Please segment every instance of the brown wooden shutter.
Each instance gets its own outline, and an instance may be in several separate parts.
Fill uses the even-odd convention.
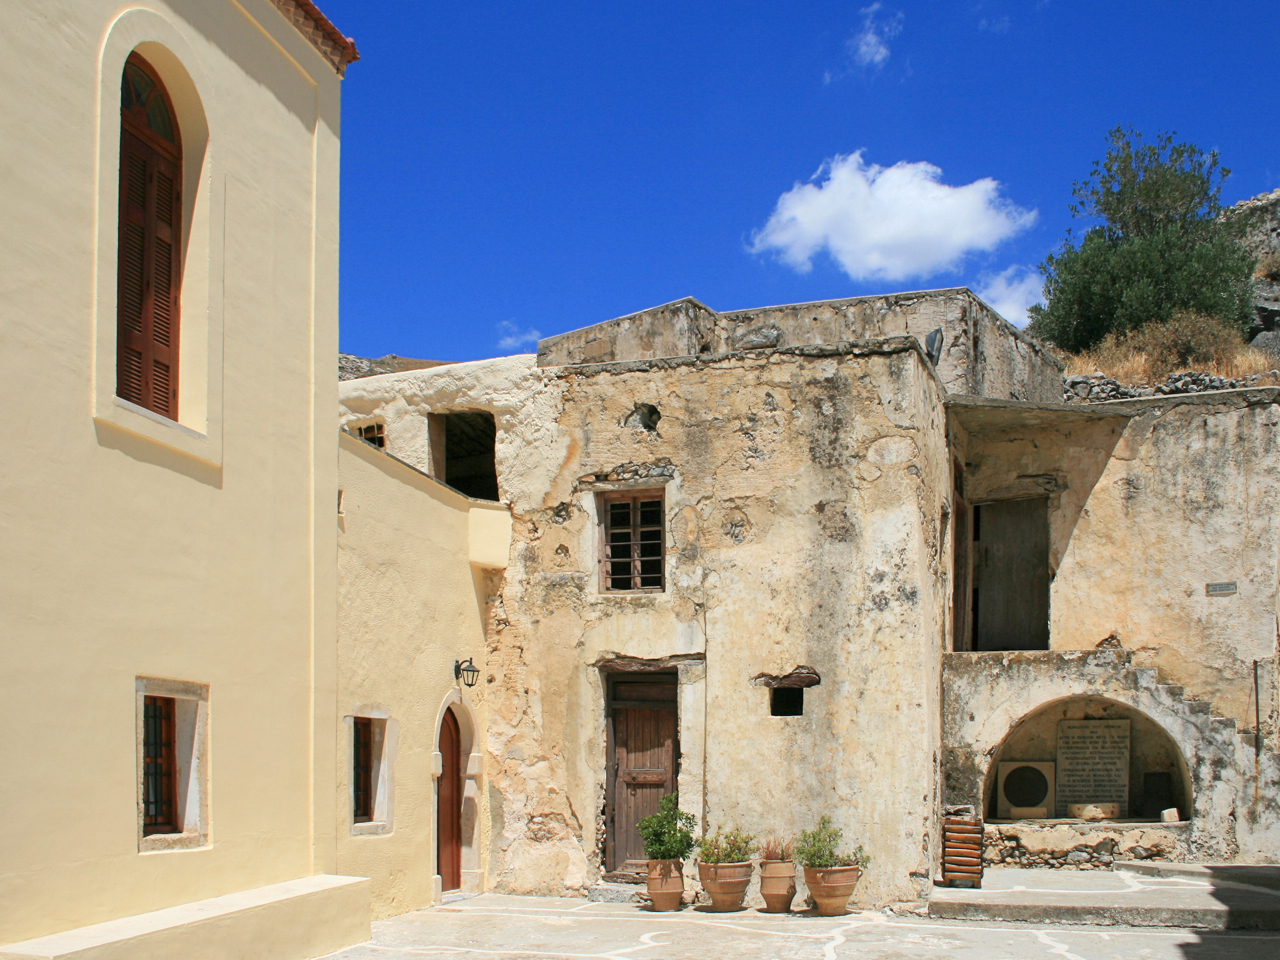
[[[117,395],[174,420],[178,415],[178,357],[181,213],[180,165],[130,130],[126,122],[121,131],[118,299]]]

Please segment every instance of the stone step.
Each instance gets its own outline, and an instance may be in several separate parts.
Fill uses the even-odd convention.
[[[1118,872],[1165,878],[1191,878],[1220,883],[1231,883],[1280,891],[1280,865],[1174,863],[1146,861],[1116,861],[1111,869]]]
[[[934,918],[1011,922],[1172,927],[1216,930],[1231,929],[1280,929],[1280,893],[1205,876],[1160,877],[1129,872],[1012,869],[996,868],[986,871],[981,890],[935,888],[929,900],[929,915]]]
[[[636,884],[608,882],[601,881],[588,887],[588,900],[593,902],[620,903],[641,902],[641,896],[646,890],[645,886]]]

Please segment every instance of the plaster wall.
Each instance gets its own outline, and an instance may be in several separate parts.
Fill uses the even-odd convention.
[[[946,654],[943,669],[943,767],[947,803],[983,805],[990,800],[996,763],[1003,759],[1023,760],[1048,759],[1047,726],[1063,718],[1130,718],[1141,761],[1163,770],[1175,759],[1186,772],[1192,798],[1183,813],[1190,819],[1189,829],[1108,825],[1115,837],[1088,836],[1062,824],[1020,823],[1006,831],[1031,858],[1060,859],[1077,849],[1083,852],[1106,840],[1115,841],[1105,855],[1225,862],[1230,860],[1275,862],[1280,855],[1280,811],[1276,799],[1280,782],[1274,750],[1256,750],[1253,736],[1239,734],[1233,719],[1213,716],[1207,703],[1185,699],[1180,685],[1162,683],[1156,669],[1139,667],[1135,654],[1117,648],[1087,651]]]
[[[924,345],[931,332],[941,329],[944,344],[936,369],[948,393],[1056,403],[1062,399],[1062,365],[1038,343],[1015,329],[968,289],[950,289],[766,307],[718,313],[691,297],[540,341],[538,358],[540,366],[627,361],[664,357],[711,356],[736,351],[791,347],[910,335]]]
[[[113,0],[7,0],[3,85],[16,94],[0,121],[0,166],[6,177],[0,228],[8,238],[0,271],[0,400],[11,413],[0,426],[0,538],[5,543],[0,611],[0,724],[5,731],[0,802],[9,813],[0,830],[0,944],[330,871],[333,865],[332,788],[335,455],[331,411],[335,394],[339,81],[331,66],[267,0],[143,2],[124,9]],[[173,92],[185,150],[181,424],[115,401],[115,297],[120,75],[133,48],[143,49]],[[208,843],[197,849],[139,853],[135,683],[140,675],[208,686]]]
[[[1280,422],[1275,389],[1106,404],[1084,415],[1043,412],[998,419],[978,408],[953,416],[955,443],[965,466],[962,489],[969,502],[1039,494],[1050,497],[1051,649],[1087,651],[1114,634],[1139,666],[1157,667],[1162,682],[1183,685],[1187,696],[1211,704],[1215,713],[1252,730],[1255,724],[1254,661],[1258,661],[1263,732],[1270,736],[1276,725],[1277,570],[1280,565],[1280,468],[1275,431]],[[1207,596],[1206,583],[1236,582],[1239,592],[1228,596]]]
[[[486,728],[485,675],[474,689],[455,680],[454,663],[471,658],[484,668],[485,630],[494,567],[505,566],[511,538],[509,513],[503,505],[469,499],[361,441],[343,433],[339,441],[338,477],[344,510],[338,518],[338,719],[333,732],[338,744],[333,816],[338,823],[337,860],[340,871],[371,878],[375,920],[436,903],[436,778],[440,773],[439,726],[445,708],[460,716],[464,743],[463,855],[464,889],[481,890],[490,825],[481,752]],[[377,717],[395,730],[393,759],[389,733],[383,762],[395,761],[384,789],[392,790],[378,823],[354,824],[352,817],[351,716]]]
[[[522,357],[343,383],[343,420],[385,419],[389,452],[427,464],[426,413],[485,408],[496,415],[499,488],[513,507],[513,546],[489,638],[487,772],[493,830],[491,884],[498,891],[555,894],[582,892],[599,875],[605,770],[602,669],[677,665],[680,678],[681,802],[706,827],[739,825],[759,833],[807,828],[825,811],[874,858],[857,896],[868,901],[919,896],[935,852],[928,826],[937,806],[938,668],[946,581],[941,559],[947,534],[945,433],[938,386],[913,340],[901,338],[882,343],[543,369]],[[596,493],[626,485],[665,490],[668,589],[659,595],[602,594],[598,575]],[[815,667],[824,681],[807,691],[804,718],[770,718],[767,690],[750,683],[757,672],[781,673],[801,664]],[[663,415],[655,431],[623,423],[639,403],[655,404]]]

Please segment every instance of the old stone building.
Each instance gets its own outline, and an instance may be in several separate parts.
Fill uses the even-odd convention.
[[[628,871],[643,854],[633,824],[672,789],[704,829],[737,826],[758,834],[793,834],[826,813],[873,858],[857,896],[866,903],[918,898],[939,874],[939,815],[946,804],[974,804],[989,818],[988,859],[1088,867],[1120,856],[1273,860],[1280,854],[1276,756],[1264,739],[1275,727],[1277,545],[1276,389],[1064,407],[1058,362],[962,289],[719,313],[688,299],[542,341],[536,354],[351,380],[341,386],[343,428],[380,431],[387,454],[449,484],[481,474],[513,514],[508,567],[483,582],[486,651],[481,678],[486,719],[478,774],[490,823],[476,883],[497,891],[565,894]],[[1067,817],[1066,802],[1116,799],[1080,786],[1077,734],[1104,730],[1112,739],[1111,790],[1122,790],[1121,808],[1102,824]],[[1039,794],[1010,817],[1000,764],[1059,765],[1058,803]]]

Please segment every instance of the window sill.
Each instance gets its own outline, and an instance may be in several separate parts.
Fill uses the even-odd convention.
[[[143,854],[206,849],[212,849],[207,835],[193,831],[186,833],[150,834],[139,839],[139,853]]]
[[[372,821],[352,823],[350,834],[353,836],[380,836],[389,835],[393,832],[391,824],[386,822]]]
[[[110,405],[100,404],[94,418],[97,423],[117,428],[178,451],[215,466],[222,466],[222,448],[220,435],[205,434],[119,397],[112,396]]]

